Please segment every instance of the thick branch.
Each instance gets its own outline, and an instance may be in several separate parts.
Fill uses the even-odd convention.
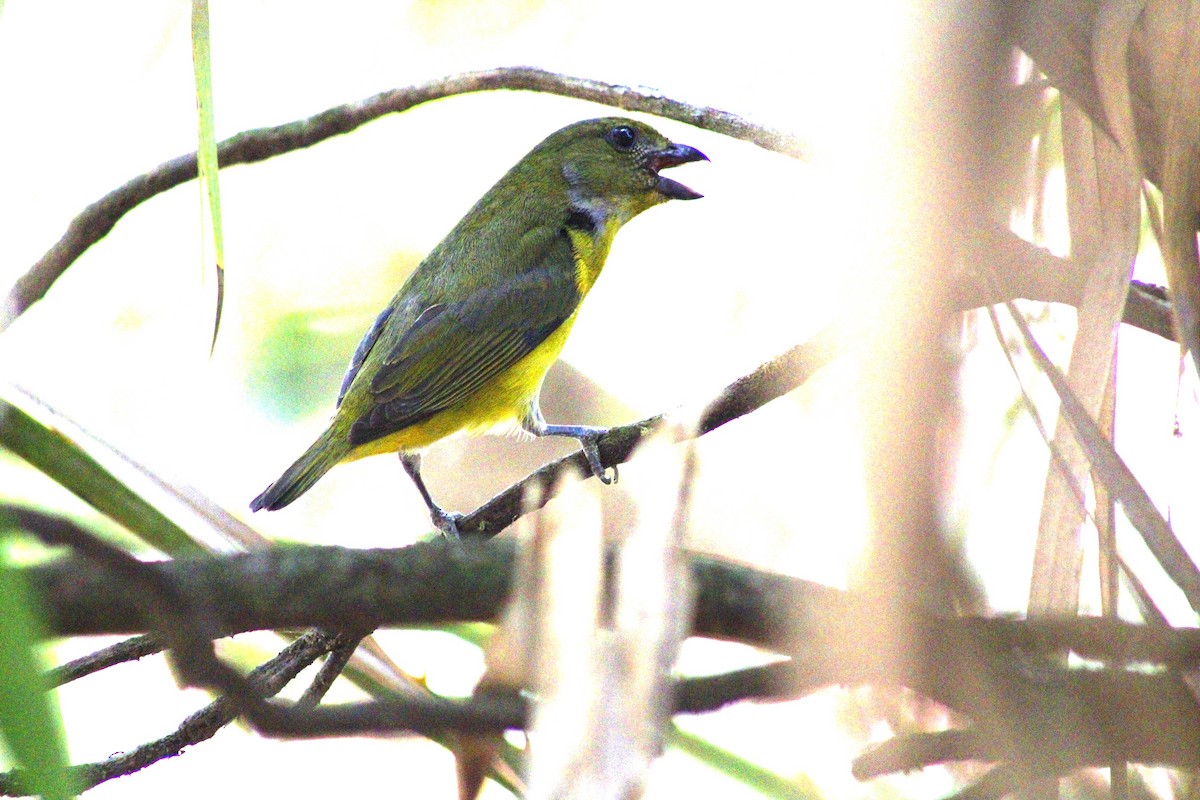
[[[1114,758],[1195,768],[1200,765],[1200,709],[1176,675],[1063,669],[1036,654],[1065,647],[1120,663],[1127,660],[1196,663],[1200,639],[1196,631],[1153,631],[1109,620],[1039,622],[941,619],[911,611],[910,632],[924,642],[922,664],[899,663],[882,644],[891,635],[855,596],[804,581],[697,557],[692,566],[698,593],[693,630],[698,634],[739,640],[793,655],[789,661],[680,684],[676,694],[677,710],[706,710],[741,699],[793,697],[833,683],[904,684],[970,715],[976,722],[969,736],[951,737],[975,756],[1015,762],[1025,771],[1057,774],[1088,764],[1107,764]],[[472,544],[437,542],[391,551],[357,551],[338,548],[291,548],[225,557],[146,564],[147,575],[130,576],[128,565],[79,556],[30,570],[32,585],[43,593],[54,631],[65,634],[128,631],[163,623],[161,598],[146,599],[135,590],[148,585],[167,587],[186,605],[211,615],[197,622],[197,630],[229,632],[256,628],[316,624],[345,631],[378,625],[493,618],[506,593],[514,554],[511,542]],[[441,731],[458,726],[476,731],[523,724],[525,709],[509,697],[466,703],[387,701],[309,710],[222,700],[188,721],[175,733],[124,756],[82,769],[90,783],[140,768],[208,735],[243,709],[263,732],[288,736],[395,730]],[[955,757],[963,748],[911,748],[900,742],[861,761],[858,769],[879,770],[915,759]],[[276,661],[255,672],[258,680],[295,670]],[[0,791],[19,791],[19,774],[0,777]],[[338,640],[327,636],[313,652],[328,651]],[[194,633],[171,636],[186,642]]]
[[[220,636],[256,630],[319,627],[338,630],[495,620],[507,595],[515,545],[509,540],[496,540],[484,543],[435,541],[394,549],[355,549],[330,546],[292,546],[247,553],[146,563],[157,579],[173,584],[185,597],[205,597],[203,608]],[[698,589],[694,632],[699,635],[735,640],[789,654],[813,639],[833,640],[856,631],[857,596],[816,583],[696,555],[691,565]],[[1200,664],[1200,630],[1145,626],[1098,618],[1050,618],[1035,620],[925,617],[925,634],[944,638],[949,630],[976,643],[986,654],[1070,652],[1116,664],[1147,663],[1181,668]],[[69,557],[28,569],[29,579],[44,599],[47,624],[53,636],[147,633],[160,619],[156,609],[148,606],[129,581],[105,566],[81,557]]]
[[[741,641],[793,656],[790,663],[736,678],[751,695],[792,696],[834,683],[904,684],[971,716],[982,733],[1002,740],[1003,752],[1059,771],[1090,763],[1107,764],[1116,752],[1131,760],[1200,768],[1200,707],[1174,674],[1060,669],[1037,652],[1065,647],[1118,661],[1166,659],[1194,664],[1200,651],[1200,632],[1154,631],[1124,623],[1062,620],[1053,623],[948,619],[913,613],[911,631],[923,641],[924,663],[896,663],[884,643],[890,634],[855,596],[816,584],[704,558],[692,560],[697,596],[693,632],[698,635]],[[507,593],[514,552],[511,542],[428,543],[397,550],[354,550],[332,547],[298,547],[209,559],[162,562],[147,566],[187,597],[205,597],[210,627],[225,634],[254,629],[313,626],[346,631],[381,626],[495,619]],[[58,635],[143,631],[157,619],[153,609],[147,611],[120,575],[86,560],[72,558],[30,569],[31,583],[45,599],[49,627]],[[704,689],[709,701],[718,704],[727,687],[715,684]],[[1046,742],[1056,742],[1049,760]]]

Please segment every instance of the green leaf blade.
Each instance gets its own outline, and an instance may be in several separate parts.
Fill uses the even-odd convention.
[[[223,229],[220,204],[218,151],[215,130],[211,73],[210,22],[207,0],[192,0],[192,30],[193,60],[196,88],[196,103],[198,119],[198,147],[197,152],[198,176],[203,200],[202,225],[210,235],[214,245],[217,295],[211,347],[214,350],[221,322],[224,294],[224,270]]]
[[[175,556],[204,555],[205,549],[168,517],[102,466],[76,443],[56,430],[46,427],[19,408],[0,400],[0,446],[13,452],[100,512],[128,529],[149,544],[164,553]]]
[[[0,676],[0,737],[13,757],[26,771],[28,790],[50,800],[70,798],[77,794],[71,776],[61,716],[53,695],[47,691],[37,647],[43,628],[29,599],[29,595],[20,571],[9,563],[3,552],[10,536],[0,531]]]

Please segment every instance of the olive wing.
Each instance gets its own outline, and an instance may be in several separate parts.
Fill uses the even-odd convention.
[[[429,305],[382,358],[378,370],[370,377],[370,407],[351,425],[350,443],[361,445],[423,421],[462,402],[530,353],[574,314],[580,299],[574,279],[573,257],[568,246],[552,248],[553,257],[545,259],[539,267],[505,279],[501,285],[483,288],[461,300]],[[376,333],[374,345],[386,338]]]

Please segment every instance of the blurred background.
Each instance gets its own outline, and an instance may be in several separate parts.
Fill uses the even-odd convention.
[[[670,121],[645,118],[671,139],[696,146],[712,159],[672,173],[706,198],[652,209],[623,230],[542,396],[549,421],[619,424],[699,401],[853,309],[864,271],[852,258],[873,181],[870,153],[898,89],[890,65],[906,45],[904,3],[608,4],[539,0],[311,3],[214,3],[211,28],[217,138],[306,116],[389,89],[469,70],[519,63],[610,82],[651,86],[670,97],[717,107],[796,133],[810,144],[806,163]],[[194,181],[143,204],[127,216],[0,339],[0,374],[169,481],[193,487],[274,538],[365,547],[403,545],[429,533],[428,513],[393,457],[343,465],[283,512],[250,516],[246,505],[324,429],[353,346],[405,277],[496,178],[546,135],[572,121],[615,112],[585,102],[529,93],[495,92],[435,101],[308,149],[220,174],[227,272],[221,337],[209,356],[216,287],[201,236],[200,194]],[[58,239],[75,213],[125,181],[196,147],[196,116],[187,2],[47,3],[7,0],[0,22],[0,281],[9,286]],[[838,586],[851,582],[866,528],[854,368],[848,359],[832,364],[799,390],[703,438],[691,533],[695,549]],[[949,522],[994,612],[1024,611],[1047,456],[989,325],[970,313],[961,330],[962,435]],[[232,727],[180,757],[94,789],[89,798],[413,791],[429,798],[454,796],[452,757],[419,738],[274,743]],[[861,692],[835,689],[793,703],[740,707],[680,722],[682,727],[790,781],[799,797],[883,797],[944,795],[963,778],[941,768],[860,785],[849,775],[850,758],[904,721],[881,719]],[[1120,342],[1118,447],[1179,530],[1195,529],[1196,506],[1186,479],[1197,457],[1187,431],[1198,405],[1192,391],[1179,392],[1176,346],[1127,328]],[[99,759],[171,730],[206,697],[175,688],[160,656],[75,683],[60,692],[74,762]],[[442,443],[426,456],[429,488],[445,507],[466,512],[573,443],[477,439]],[[395,660],[446,693],[468,693],[483,667],[477,649],[443,633],[383,633],[379,637]],[[755,790],[673,750],[655,769],[652,796],[760,796]],[[72,513],[103,530],[112,526],[39,473],[12,459],[0,461],[0,494]],[[1062,188],[1051,173],[1044,204],[1014,215],[1014,229],[1065,255]],[[749,649],[691,641],[681,669],[702,674],[756,661]],[[1070,351],[1073,309],[1033,306],[1040,341],[1061,364]],[[600,496],[617,522],[640,473],[635,459]],[[1024,374],[1048,424],[1056,409],[1051,390],[1028,368]],[[1176,624],[1196,623],[1185,602],[1163,590],[1162,607]],[[1164,281],[1152,242],[1138,259],[1137,278]],[[63,660],[105,644],[91,640],[58,646],[51,658]],[[236,638],[244,656],[270,651],[271,637]],[[1099,604],[1093,580],[1084,585],[1084,609]]]

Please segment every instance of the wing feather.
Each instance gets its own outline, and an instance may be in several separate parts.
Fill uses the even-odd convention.
[[[379,360],[380,367],[370,380],[370,405],[351,427],[350,442],[360,445],[414,425],[460,403],[528,355],[575,312],[580,299],[574,278],[574,256],[567,236],[555,236],[536,267],[504,280],[503,285],[481,288],[462,300],[435,304],[425,309]]]

